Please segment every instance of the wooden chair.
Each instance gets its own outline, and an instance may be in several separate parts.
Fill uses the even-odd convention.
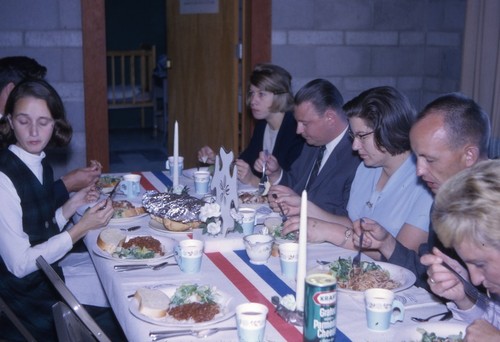
[[[141,108],[141,127],[144,128],[145,124],[145,109],[150,107],[153,111],[153,120],[155,120],[156,101],[154,97],[154,93],[153,74],[156,63],[156,49],[154,45],[148,45],[144,44],[140,49],[119,51],[117,50],[107,51],[107,59],[108,105],[108,109],[113,109]]]

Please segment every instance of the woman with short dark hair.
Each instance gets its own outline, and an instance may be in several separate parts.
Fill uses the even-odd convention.
[[[353,181],[351,185],[349,201],[347,205],[348,217],[319,212],[308,219],[308,240],[316,242],[330,242],[336,245],[352,249],[355,247],[352,237],[354,227],[376,225],[384,227],[386,231],[408,248],[417,250],[420,244],[427,240],[430,219],[429,215],[432,202],[432,195],[416,175],[416,161],[411,151],[409,136],[410,129],[415,119],[415,111],[406,97],[393,87],[385,86],[368,89],[345,104],[343,108],[349,121],[349,132],[353,140],[352,149],[356,151],[363,161],[358,167]],[[383,259],[379,251],[371,248],[371,236],[367,231],[363,244],[366,253],[376,259]],[[292,218],[285,225],[284,234],[299,228],[297,219]]]

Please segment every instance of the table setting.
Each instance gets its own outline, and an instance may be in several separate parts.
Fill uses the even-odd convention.
[[[207,203],[207,196],[220,206],[221,231],[211,236],[206,228],[193,228],[182,231],[170,231],[147,213],[134,219],[90,232],[84,238],[94,265],[110,304],[129,341],[185,340],[235,341],[242,336],[252,339],[266,341],[302,340],[306,322],[303,315],[308,306],[306,278],[312,274],[331,274],[332,265],[340,259],[351,260],[357,256],[357,251],[349,250],[326,243],[307,243],[306,215],[301,215],[299,238],[285,239],[274,232],[274,228],[287,219],[285,214],[271,212],[267,203],[246,207],[252,209],[249,228],[243,233],[242,220],[237,222],[231,214],[243,207],[238,198],[238,191],[259,191],[242,185],[226,170],[219,172],[235,156],[222,150],[208,184],[195,186],[196,171],[211,172],[207,169],[179,169],[178,147],[170,166],[170,170],[135,172],[140,186],[136,196],[117,192],[115,199],[123,198],[135,203],[141,203],[144,195],[151,191],[162,193],[186,188],[188,194]],[[333,321],[327,330],[339,341],[420,341],[424,332],[450,335],[465,331],[465,325],[449,316],[446,306],[426,290],[413,286],[415,278],[411,272],[395,265],[374,261],[364,255],[360,255],[360,265],[371,263],[387,272],[399,286],[376,293],[378,300],[368,300],[364,291],[341,288],[338,280],[334,286]],[[124,229],[135,226],[132,232],[121,231],[128,239],[133,236],[150,236],[161,243],[163,256],[140,259],[124,259],[105,252],[98,245],[99,236],[106,229]],[[213,298],[194,301],[202,305],[216,305],[219,312],[205,322],[178,321],[172,315],[177,307],[194,304],[187,299],[179,305],[178,292],[191,287],[210,289]],[[166,308],[148,308],[149,296],[164,298]],[[303,193],[300,212],[307,212],[307,193]],[[259,318],[253,326],[249,326],[248,312]],[[379,307],[390,308],[381,315]],[[288,304],[291,297],[294,302],[293,308]],[[102,175],[111,179],[118,175]],[[233,231],[238,224],[242,231]]]

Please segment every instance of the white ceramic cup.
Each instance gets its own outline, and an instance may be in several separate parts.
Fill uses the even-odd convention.
[[[197,273],[200,271],[204,245],[203,241],[199,240],[191,239],[187,239],[179,242],[175,249],[175,258],[181,270],[186,273]]]
[[[140,193],[140,183],[141,175],[133,174],[127,174],[123,176],[123,180],[121,181],[119,186],[121,191],[128,197],[126,198],[132,199],[138,197]]]
[[[241,224],[243,232],[244,235],[248,235],[253,234],[254,230],[256,214],[256,210],[252,208],[240,208],[239,207],[238,212],[242,217],[242,222]]]
[[[298,261],[298,257],[299,247],[298,243],[292,242],[287,242],[279,245],[280,264],[281,268],[281,273],[287,278],[291,279],[295,279],[296,277]]]
[[[269,258],[271,254],[272,246],[274,241],[273,237],[269,235],[257,234],[252,234],[250,235],[246,235],[243,239],[246,251],[251,263],[253,264],[260,265],[265,264]]]
[[[209,191],[210,176],[210,172],[208,171],[196,171],[195,170],[193,178],[194,176],[195,193],[198,194],[207,194]]]
[[[174,157],[172,156],[170,156],[166,162],[166,169],[169,170],[169,174],[172,178],[174,172],[173,171]],[[182,174],[182,173],[184,166],[184,157],[180,156],[178,156],[178,164],[179,178]]]
[[[385,331],[389,329],[390,325],[398,321],[403,321],[404,317],[404,305],[399,301],[395,299],[394,292],[390,290],[377,288],[365,290],[365,309],[368,328],[375,331]]]
[[[238,335],[238,340],[241,342],[259,342],[264,341],[264,336],[268,311],[268,309],[265,305],[258,303],[245,303],[237,306],[235,310],[236,312],[236,319]]]

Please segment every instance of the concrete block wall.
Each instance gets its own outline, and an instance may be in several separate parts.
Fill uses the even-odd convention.
[[[368,88],[383,85],[394,86],[406,94],[418,110],[441,93],[459,90],[463,33],[465,22],[465,10],[466,0],[272,0],[272,62],[281,65],[292,73],[294,92],[314,78],[326,78],[338,87],[346,101]]]
[[[68,118],[73,128],[73,138],[69,147],[63,151],[48,151],[57,178],[69,170],[86,165],[84,112],[83,71],[81,15],[80,0],[44,0],[40,1],[24,0],[1,0],[0,5],[0,57],[18,55],[25,55],[34,58],[41,64],[47,67],[47,79],[57,90],[64,102]]]

